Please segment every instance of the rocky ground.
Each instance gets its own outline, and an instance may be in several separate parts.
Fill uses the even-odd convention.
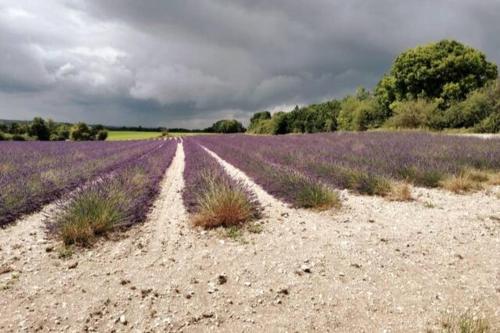
[[[0,332],[84,332],[208,332],[424,332],[439,328],[441,318],[448,312],[461,312],[466,309],[488,318],[492,327],[500,327],[500,187],[468,195],[455,195],[439,190],[414,189],[415,201],[402,203],[376,197],[358,196],[342,191],[343,209],[320,213],[289,208],[267,194],[236,169],[221,161],[231,174],[248,182],[264,206],[264,217],[245,231],[212,230],[208,232],[192,229],[182,203],[184,152],[180,144],[176,156],[166,175],[160,195],[148,221],[108,240],[103,240],[92,249],[71,254],[61,250],[58,242],[45,235],[44,220],[50,217],[53,205],[0,231]]]

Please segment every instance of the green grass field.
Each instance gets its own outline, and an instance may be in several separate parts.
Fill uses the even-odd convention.
[[[109,141],[132,140],[140,140],[151,139],[160,137],[162,133],[160,132],[149,132],[129,131],[109,131],[107,140]]]
[[[133,140],[144,140],[158,138],[163,134],[160,132],[150,132],[128,131],[109,131],[107,140],[110,141]],[[167,137],[178,137],[204,134],[206,133],[183,133],[169,132]]]

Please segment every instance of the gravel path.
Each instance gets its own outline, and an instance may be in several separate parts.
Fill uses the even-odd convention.
[[[94,249],[78,252],[69,259],[58,259],[57,243],[45,238],[41,214],[36,214],[0,232],[0,267],[11,268],[0,274],[0,332],[36,331],[71,332],[95,331],[100,332],[207,332],[311,332],[422,332],[436,327],[444,311],[468,308],[488,316],[495,326],[500,324],[500,187],[462,197],[438,190],[415,189],[417,201],[407,203],[389,202],[381,198],[352,195],[346,192],[341,193],[344,209],[320,213],[292,209],[269,196],[235,167],[222,163],[230,174],[247,182],[265,207],[261,233],[247,232],[235,239],[228,239],[223,230],[203,231],[191,228],[182,203],[184,156],[183,147],[179,144],[175,159],[166,174],[160,196],[147,222],[109,240],[100,242]]]

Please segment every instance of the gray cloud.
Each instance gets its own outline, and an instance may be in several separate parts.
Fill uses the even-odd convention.
[[[371,88],[389,67],[394,57],[408,47],[444,38],[455,38],[485,51],[490,59],[500,63],[500,26],[497,22],[500,6],[497,0],[424,0],[420,1],[318,0],[309,1],[295,0],[172,0],[166,1],[154,0],[77,0],[55,1],[4,0],[0,6],[0,118],[30,118],[36,115],[47,116],[66,121],[82,120],[95,123],[203,127],[222,117],[234,117],[244,121],[255,111],[265,109],[273,110],[342,96],[361,84]]]

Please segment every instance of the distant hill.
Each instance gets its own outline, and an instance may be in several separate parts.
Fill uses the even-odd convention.
[[[24,124],[29,123],[32,121],[30,120],[12,120],[0,119],[0,124],[6,124],[17,123]]]

